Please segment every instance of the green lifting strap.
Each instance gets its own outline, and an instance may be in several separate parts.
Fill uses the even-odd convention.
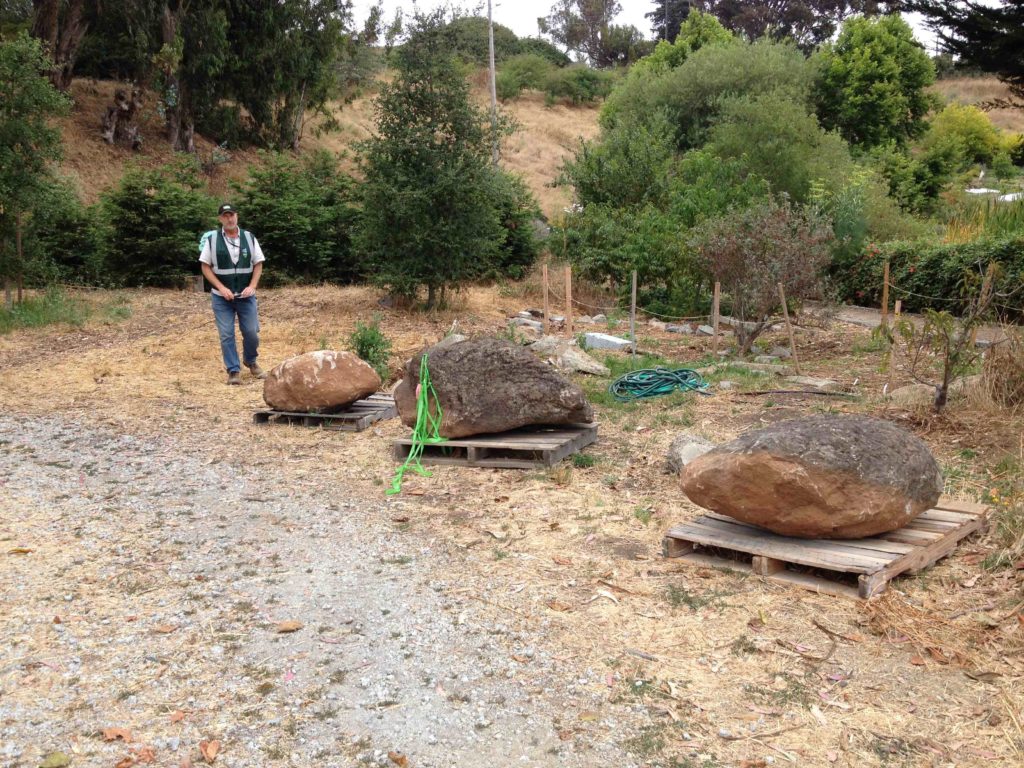
[[[405,462],[398,468],[390,488],[386,491],[386,495],[394,495],[401,492],[401,485],[405,473],[410,467],[421,476],[430,477],[431,473],[424,468],[420,460],[425,445],[442,443],[447,440],[439,435],[443,414],[436,392],[430,380],[428,365],[428,357],[426,353],[421,357],[420,377],[417,398],[417,416],[412,435],[412,444]],[[433,399],[435,413],[431,412],[430,403],[431,395]]]

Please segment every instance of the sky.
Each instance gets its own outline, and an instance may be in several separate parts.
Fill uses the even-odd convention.
[[[518,37],[538,37],[537,18],[548,14],[555,0],[495,0],[493,7],[493,17],[494,21],[512,29]],[[623,10],[615,20],[616,24],[636,26],[646,37],[652,37],[650,22],[643,15],[653,9],[653,0],[620,0]],[[916,14],[911,14],[906,16],[914,29],[916,37],[933,53],[933,35],[920,21]],[[385,21],[390,21],[399,6],[409,15],[414,7],[412,0],[383,0]],[[354,16],[357,27],[361,25],[376,0],[353,0]],[[423,10],[431,10],[439,6],[448,6],[452,4],[451,0],[419,0],[418,7]],[[478,5],[474,0],[464,0],[454,5],[471,11]],[[486,3],[483,3],[480,15],[486,16]]]

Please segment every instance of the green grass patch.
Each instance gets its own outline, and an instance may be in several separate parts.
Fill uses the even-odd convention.
[[[87,302],[69,295],[62,288],[52,287],[40,295],[29,296],[9,309],[0,306],[0,335],[20,329],[62,324],[80,327],[93,317],[97,317],[107,322],[119,322],[131,317],[132,311],[128,298],[122,295],[118,295],[98,309],[93,307]]]

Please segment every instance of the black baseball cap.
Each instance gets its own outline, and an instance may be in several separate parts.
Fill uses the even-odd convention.
[[[222,203],[218,210],[218,216],[222,215],[226,213],[237,213],[237,209],[233,205],[229,203]]]

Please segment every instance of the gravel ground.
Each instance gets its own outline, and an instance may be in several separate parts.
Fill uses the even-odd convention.
[[[616,747],[646,721],[642,707],[611,703],[604,673],[580,668],[545,644],[543,628],[492,611],[448,545],[401,531],[404,502],[346,499],[344,488],[288,479],[286,468],[255,456],[245,467],[218,460],[215,428],[200,448],[176,435],[143,439],[59,420],[0,415],[0,626],[9,643],[0,644],[0,766],[38,766],[48,753],[63,752],[75,766],[186,765],[203,763],[199,742],[219,741],[218,766],[345,766],[361,764],[426,766],[630,766],[638,763]],[[282,633],[282,622],[300,622],[299,630]]]

